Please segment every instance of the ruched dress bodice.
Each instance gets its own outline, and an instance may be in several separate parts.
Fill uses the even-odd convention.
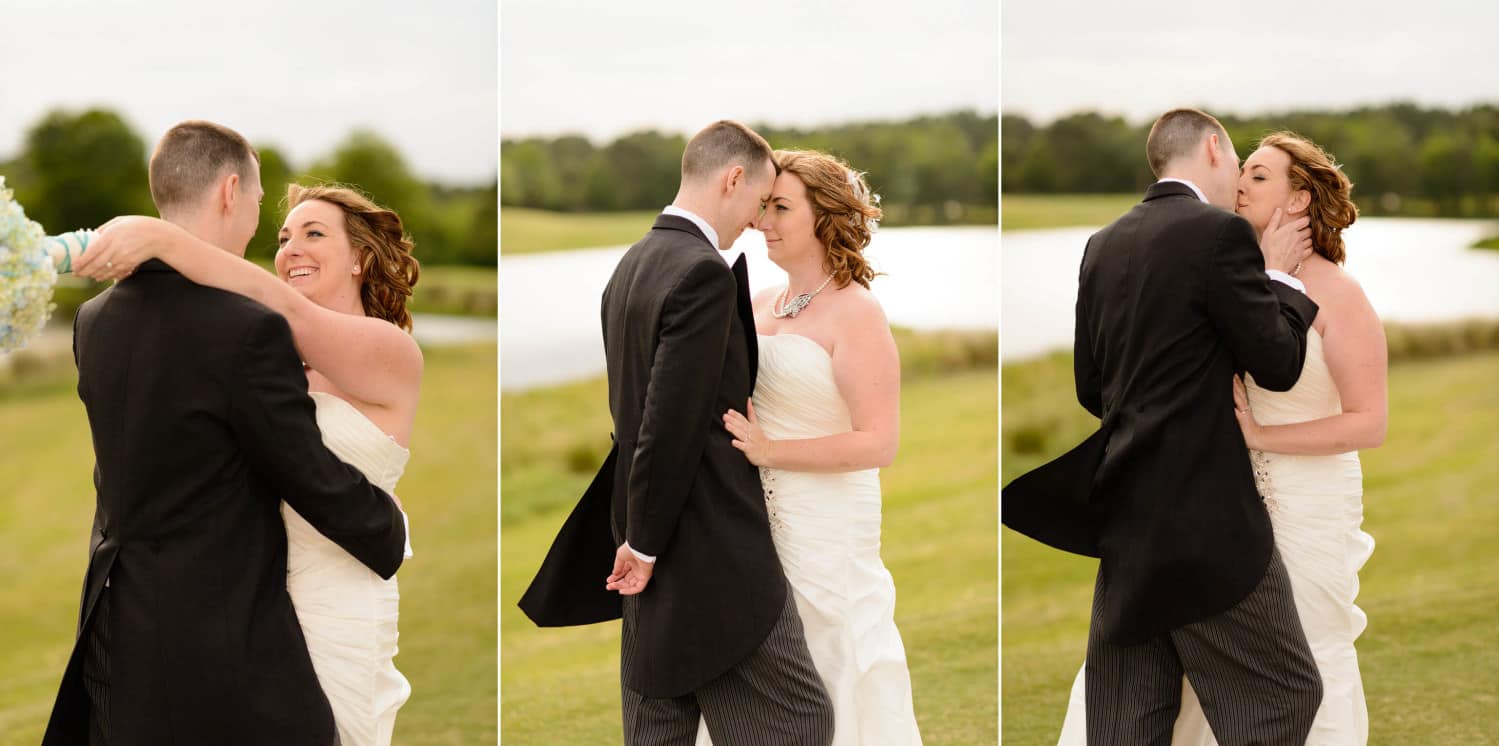
[[[410,685],[393,664],[398,639],[399,591],[396,578],[382,579],[312,527],[286,503],[281,504],[288,540],[288,588],[320,683],[330,702],[342,746],[388,746],[391,742],[396,712],[410,696]],[[328,393],[311,392],[324,444],[339,458],[359,470],[373,484],[393,495],[411,454],[348,402]]]
[[[882,510],[878,468],[820,474],[762,467],[761,472],[775,547],[792,589],[812,657],[832,701],[835,715],[834,746],[911,746],[922,743],[913,710],[909,673],[903,643],[894,622],[895,585],[880,557]],[[759,365],[753,401],[758,423],[768,438],[778,441],[811,439],[851,432],[850,413],[834,379],[831,356],[816,341],[798,334],[759,336]],[[709,743],[705,729],[699,729],[699,745]]]

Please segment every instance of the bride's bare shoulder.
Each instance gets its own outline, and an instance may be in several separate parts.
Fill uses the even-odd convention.
[[[1332,330],[1341,338],[1355,341],[1359,344],[1377,344],[1384,333],[1378,315],[1357,279],[1342,267],[1319,257],[1314,272],[1305,273],[1308,295],[1320,307],[1312,326],[1326,339]]]
[[[1312,270],[1306,278],[1309,294],[1316,303],[1326,311],[1338,312],[1344,309],[1358,309],[1369,305],[1367,297],[1361,285],[1353,274],[1349,273],[1345,268],[1319,256],[1313,265],[1307,268]]]
[[[861,322],[887,324],[886,317],[882,306],[872,291],[857,283],[852,282],[844,288],[840,288],[836,294],[841,316],[845,321],[857,323]]]

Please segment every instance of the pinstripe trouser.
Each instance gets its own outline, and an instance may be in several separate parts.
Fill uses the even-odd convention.
[[[85,631],[87,637],[84,655],[82,677],[90,704],[89,746],[107,746],[109,742],[107,729],[110,705],[110,621],[111,595],[110,590],[105,588],[97,601],[89,629]]]
[[[622,685],[624,746],[693,746],[700,713],[716,746],[825,746],[831,742],[834,726],[833,706],[812,661],[792,592],[787,588],[785,609],[764,643],[744,661],[690,694],[673,698],[647,698]],[[637,598],[625,598],[622,647],[627,651],[631,647]]]
[[[1087,742],[1091,746],[1124,745],[1169,746],[1180,703],[1181,678],[1184,673],[1197,693],[1214,736],[1222,746],[1261,745],[1303,746],[1322,698],[1322,682],[1296,611],[1286,570],[1276,549],[1262,581],[1245,599],[1226,612],[1173,630],[1142,644],[1124,647],[1105,642],[1097,631],[1099,611],[1095,591],[1094,624],[1090,630],[1086,667]]]

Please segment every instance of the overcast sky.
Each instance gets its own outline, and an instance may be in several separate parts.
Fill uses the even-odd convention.
[[[3,0],[4,43],[0,45],[0,161],[18,154],[27,131],[51,108],[109,107],[121,114],[150,146],[171,124],[186,118],[207,118],[237,129],[257,145],[276,144],[300,167],[326,154],[355,127],[369,127],[397,145],[413,169],[425,178],[456,183],[479,183],[493,178],[497,169],[496,0],[333,0],[270,0],[225,4],[187,0],[129,0],[104,3],[79,0]]]
[[[729,118],[780,125],[813,125],[872,119],[893,119],[965,108],[993,114],[999,110],[998,2],[994,0],[865,0],[861,3],[817,0],[736,3],[668,0],[639,3],[586,0],[501,0],[501,130],[505,137],[576,132],[600,142],[643,127],[688,134],[716,119]]]
[[[1173,106],[1204,106],[1211,112],[1247,114],[1313,107],[1334,109],[1406,99],[1428,106],[1459,107],[1481,101],[1499,102],[1499,64],[1495,58],[1495,30],[1499,25],[1499,5],[1461,0],[1326,2],[1226,2],[1153,5],[1089,2],[1082,0],[1005,2],[1002,20],[1002,110],[1028,116],[1040,123],[1083,108],[1123,115],[1132,122],[1148,121]]]

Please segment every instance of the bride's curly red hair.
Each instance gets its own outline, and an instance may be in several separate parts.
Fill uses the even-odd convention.
[[[326,202],[339,208],[343,214],[351,247],[358,251],[362,281],[360,288],[361,302],[366,315],[388,321],[410,333],[413,321],[406,305],[420,274],[420,264],[413,255],[414,241],[404,230],[401,219],[395,211],[380,206],[356,187],[334,184],[308,186],[288,184],[287,212],[304,202],[314,200]]]
[[[816,151],[778,150],[773,154],[779,171],[795,174],[805,184],[814,215],[814,234],[825,248],[827,267],[840,289],[855,281],[867,289],[871,280],[880,274],[872,268],[862,253],[871,240],[876,222],[882,217],[882,211],[875,203],[870,189],[862,175],[834,156]]]
[[[1259,141],[1259,147],[1272,146],[1290,156],[1289,179],[1292,190],[1307,190],[1311,197],[1308,210],[1312,242],[1315,251],[1336,264],[1342,264],[1346,258],[1345,246],[1341,233],[1343,229],[1353,224],[1358,216],[1358,209],[1351,197],[1352,183],[1335,162],[1332,156],[1313,142],[1290,131],[1279,131],[1267,135]]]

